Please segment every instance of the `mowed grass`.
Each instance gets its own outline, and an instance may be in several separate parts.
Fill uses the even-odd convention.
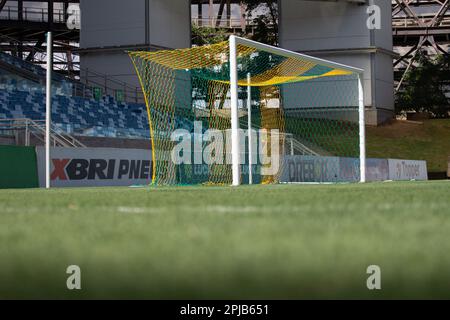
[[[367,147],[368,157],[381,158],[391,158],[404,159],[423,160],[427,160],[428,171],[433,172],[446,172],[450,155],[450,119],[435,119],[431,120],[426,120],[421,123],[415,123],[404,121],[394,121],[393,123],[377,127],[367,127]]]
[[[0,190],[0,298],[207,298],[211,299],[246,298],[256,299],[337,298],[450,298],[450,181],[419,182],[330,185],[285,185],[226,187],[97,188],[81,189],[23,190]],[[82,291],[69,291],[66,287],[66,267],[73,264],[81,266]],[[380,265],[382,272],[382,291],[369,291],[366,287],[368,265]]]

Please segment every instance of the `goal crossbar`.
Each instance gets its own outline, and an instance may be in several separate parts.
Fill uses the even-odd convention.
[[[311,62],[320,65],[343,70],[351,72],[357,74],[361,74],[365,71],[362,69],[346,65],[311,56],[304,54],[273,46],[265,44],[233,35],[230,35],[230,45],[234,38],[235,45],[242,45],[254,48],[263,51],[271,53],[288,58],[300,59],[302,60]]]

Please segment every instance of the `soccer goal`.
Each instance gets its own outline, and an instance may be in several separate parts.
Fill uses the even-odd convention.
[[[362,74],[363,70],[248,40],[232,35],[228,41],[206,46],[154,52],[133,51],[129,53],[139,78],[146,101],[150,130],[153,165],[152,180],[153,184],[262,184],[286,182],[318,182],[365,181],[365,140]]]

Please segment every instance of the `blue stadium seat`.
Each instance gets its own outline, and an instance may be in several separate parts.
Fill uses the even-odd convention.
[[[150,136],[148,124],[146,105],[137,103],[117,102],[114,97],[106,96],[97,101],[90,96],[86,98],[67,94],[72,92],[72,82],[63,76],[55,73],[54,80],[57,84],[53,94],[52,115],[52,121],[58,127],[70,133],[75,134],[108,137],[148,138]],[[45,89],[42,84],[23,79],[18,76],[0,72],[0,119],[23,118],[29,118],[35,120],[45,120]],[[22,69],[30,71],[45,79],[45,69],[4,53],[0,53],[0,60]],[[189,120],[176,117],[170,120],[178,128],[182,128],[193,131],[193,123]],[[159,117],[163,116],[159,111],[152,109],[151,113]]]
[[[114,136],[131,137],[140,137],[145,138],[149,137],[149,133],[146,127],[147,123],[147,113],[145,112],[145,105],[135,103],[131,106],[122,102],[118,104],[113,97],[106,97],[100,101],[78,97],[70,97],[58,95],[53,95],[53,101],[52,120],[55,125],[65,130],[69,129],[72,132],[76,134],[85,134],[97,136],[116,137]],[[0,118],[29,118],[35,120],[41,120],[45,118],[45,95],[40,92],[33,92],[14,89],[10,90],[0,90]]]

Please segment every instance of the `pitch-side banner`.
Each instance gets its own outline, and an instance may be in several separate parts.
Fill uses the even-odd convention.
[[[388,180],[389,174],[388,159],[366,158],[366,180],[371,182],[376,181],[384,181]],[[340,158],[340,177],[341,181],[352,182],[360,182],[360,158]]]
[[[428,180],[427,165],[426,161],[405,160],[389,159],[389,180]]]
[[[283,170],[280,180],[283,182],[356,182],[360,181],[360,162],[358,158],[327,157],[313,156],[285,156]],[[367,181],[381,181],[388,180],[388,160],[384,159],[367,159],[366,163]]]
[[[341,182],[340,171],[340,161],[338,157],[329,157],[307,156],[285,156],[284,161],[283,170],[279,180],[282,182]]]
[[[150,150],[134,149],[96,148],[69,148],[55,147],[51,149],[51,185],[57,187],[77,187],[100,186],[124,186],[149,184],[151,181],[152,170],[151,159],[151,154]],[[39,181],[41,187],[45,186],[45,147],[36,147]]]
[[[360,179],[360,162],[358,158],[323,157],[318,156],[285,156],[284,161],[283,170],[280,178],[281,182],[358,182]],[[367,181],[406,180],[428,180],[426,161],[383,159],[368,158],[366,161],[366,177]]]

